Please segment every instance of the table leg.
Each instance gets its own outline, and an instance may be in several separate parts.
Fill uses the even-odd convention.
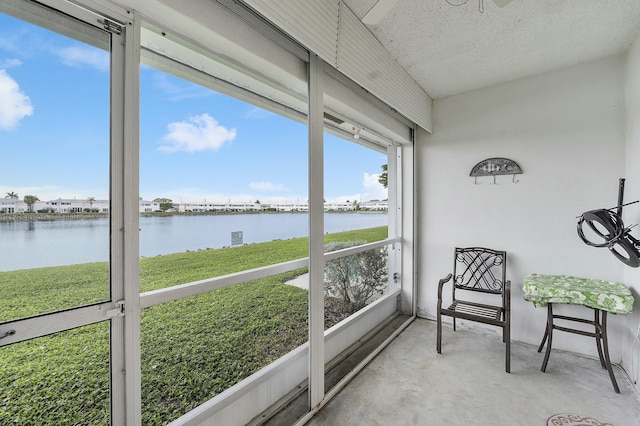
[[[608,347],[607,324],[607,311],[602,311],[602,317],[599,309],[594,309],[594,321],[592,322],[584,319],[569,317],[558,315],[558,319],[578,322],[592,324],[596,330],[592,333],[576,329],[571,329],[566,327],[554,326],[554,319],[552,303],[547,304],[547,311],[548,315],[546,328],[544,337],[538,349],[540,353],[546,342],[547,346],[541,369],[545,373],[550,355],[552,344],[552,337],[554,328],[558,328],[559,330],[588,336],[595,337],[598,353],[602,367],[608,371],[613,387],[616,393],[620,392],[613,370],[610,359]]]
[[[600,309],[594,309],[594,316],[595,334],[597,349],[602,368],[605,369],[607,368],[603,355],[602,346],[602,335],[600,319],[599,315]],[[606,314],[606,310],[603,314],[603,320]]]
[[[552,343],[553,325],[553,316],[552,303],[548,303],[548,309],[547,328],[545,334],[545,338],[544,338],[540,348],[540,350],[543,345],[545,340],[548,339],[545,355],[541,369],[542,372],[545,372],[549,358],[551,350]]]
[[[616,393],[620,393],[620,391],[614,375],[610,360],[608,348],[608,344],[606,327],[607,323],[607,312],[603,310],[602,315],[602,341],[606,366],[615,391]]]
[[[548,326],[549,325],[545,324],[545,332],[542,340],[538,348],[537,352],[541,352],[544,346],[548,336]]]

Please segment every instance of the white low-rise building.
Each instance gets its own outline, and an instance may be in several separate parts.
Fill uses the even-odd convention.
[[[110,205],[109,200],[83,199],[65,199],[59,198],[59,199],[36,203],[33,210],[37,212],[44,210],[55,213],[80,213],[85,212],[108,213],[110,210]]]
[[[336,203],[325,203],[324,208],[325,211],[349,211],[356,210],[357,204],[349,202],[341,203]]]
[[[27,211],[27,205],[21,200],[10,198],[8,199],[0,199],[0,213],[19,213]]]
[[[267,210],[285,212],[305,211],[309,210],[307,202],[301,203],[289,203],[283,202],[285,203],[274,203],[262,204],[262,209]]]
[[[110,204],[108,200],[82,199],[66,199],[60,198],[48,201],[38,201],[30,208],[22,199],[0,199],[0,213],[23,213],[31,211],[36,212],[65,213],[80,213],[87,212],[110,213]],[[290,212],[309,212],[308,202],[257,203],[253,202],[241,203],[197,202],[195,203],[173,203],[173,208],[164,211],[183,212],[252,212],[267,211]],[[349,202],[342,203],[336,202],[325,202],[324,211],[353,211],[357,210],[388,211],[388,200],[374,200],[359,203]],[[161,212],[163,203],[157,201],[139,200],[139,213]]]
[[[381,211],[388,211],[388,200],[370,200],[372,201],[360,202],[358,205],[360,210]]]

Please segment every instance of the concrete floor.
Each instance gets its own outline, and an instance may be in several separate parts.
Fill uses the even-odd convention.
[[[539,371],[545,353],[538,353],[535,346],[516,342],[512,342],[511,374],[504,373],[504,347],[498,334],[486,334],[461,327],[454,333],[450,325],[444,325],[442,354],[435,353],[436,327],[434,321],[417,319],[386,348],[345,388],[309,421],[307,425],[353,426],[454,425],[535,425],[546,426],[548,417],[560,413],[571,413],[592,417],[610,425],[621,426],[640,426],[640,395],[622,370],[614,366],[614,370],[621,394],[614,393],[607,371],[602,369],[598,360],[558,351],[552,351],[546,373]]]

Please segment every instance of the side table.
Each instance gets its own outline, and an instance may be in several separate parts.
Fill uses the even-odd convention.
[[[600,361],[603,369],[607,369],[615,392],[620,393],[613,371],[609,356],[607,330],[607,313],[620,314],[626,314],[631,312],[634,302],[634,298],[627,286],[623,284],[602,280],[581,278],[567,275],[553,275],[531,274],[525,278],[523,289],[525,300],[532,302],[535,307],[547,307],[547,323],[544,336],[538,349],[540,353],[547,341],[547,347],[541,370],[545,373],[551,350],[553,331],[554,329],[595,338]],[[586,319],[553,314],[553,303],[582,305],[594,310],[594,321]],[[560,326],[554,323],[555,319],[587,324],[594,326],[594,332]]]

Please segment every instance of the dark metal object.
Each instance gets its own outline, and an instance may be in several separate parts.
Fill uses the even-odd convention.
[[[620,178],[619,181],[618,202],[617,211],[617,215],[621,217],[622,213],[623,200],[624,196],[624,192],[625,180],[624,178]]]
[[[557,330],[586,336],[595,338],[598,353],[602,368],[608,371],[613,387],[616,393],[621,393],[615,378],[610,360],[608,348],[607,329],[607,311],[601,310],[594,308],[594,320],[590,321],[586,319],[553,314],[552,302],[547,305],[547,323],[544,336],[541,343],[538,348],[538,352],[541,352],[548,339],[547,347],[541,369],[545,373],[551,350],[553,330]],[[554,319],[577,322],[594,326],[594,332],[591,332],[559,326],[554,323]]]
[[[584,212],[579,218],[577,231],[581,239],[588,245],[595,247],[608,247],[617,242],[623,235],[625,231],[624,225],[621,220],[618,214],[606,209],[600,209]],[[593,232],[603,239],[603,243],[595,243],[587,239],[582,228],[585,221]],[[607,232],[606,234],[600,231],[593,223],[601,225]]]
[[[455,248],[453,273],[440,280],[438,286],[437,321],[437,352],[441,354],[442,320],[442,315],[453,317],[453,330],[456,331],[456,318],[497,326],[503,328],[503,340],[506,344],[505,372],[510,372],[510,319],[511,313],[510,290],[510,281],[506,280],[506,252],[479,247]],[[490,305],[457,298],[458,291],[469,292],[478,292],[498,295],[501,299],[500,305]],[[442,293],[444,284],[448,283],[453,277],[452,294],[452,304],[447,308],[442,308]],[[468,295],[472,293],[462,293]]]
[[[593,210],[585,212],[578,218],[577,231],[579,236],[587,245],[595,247],[607,247],[616,258],[631,267],[636,267],[640,266],[640,241],[629,234],[632,227],[625,227],[622,218],[622,208],[627,205],[636,203],[639,201],[623,204],[624,190],[625,179],[621,178],[619,181],[618,204],[614,213],[614,208]],[[589,227],[604,242],[596,243],[591,241],[584,235],[583,224],[586,222]],[[597,223],[601,228],[596,227]]]
[[[16,334],[16,331],[14,330],[7,330],[1,337],[0,335],[0,339],[6,338],[7,337],[12,336]]]

